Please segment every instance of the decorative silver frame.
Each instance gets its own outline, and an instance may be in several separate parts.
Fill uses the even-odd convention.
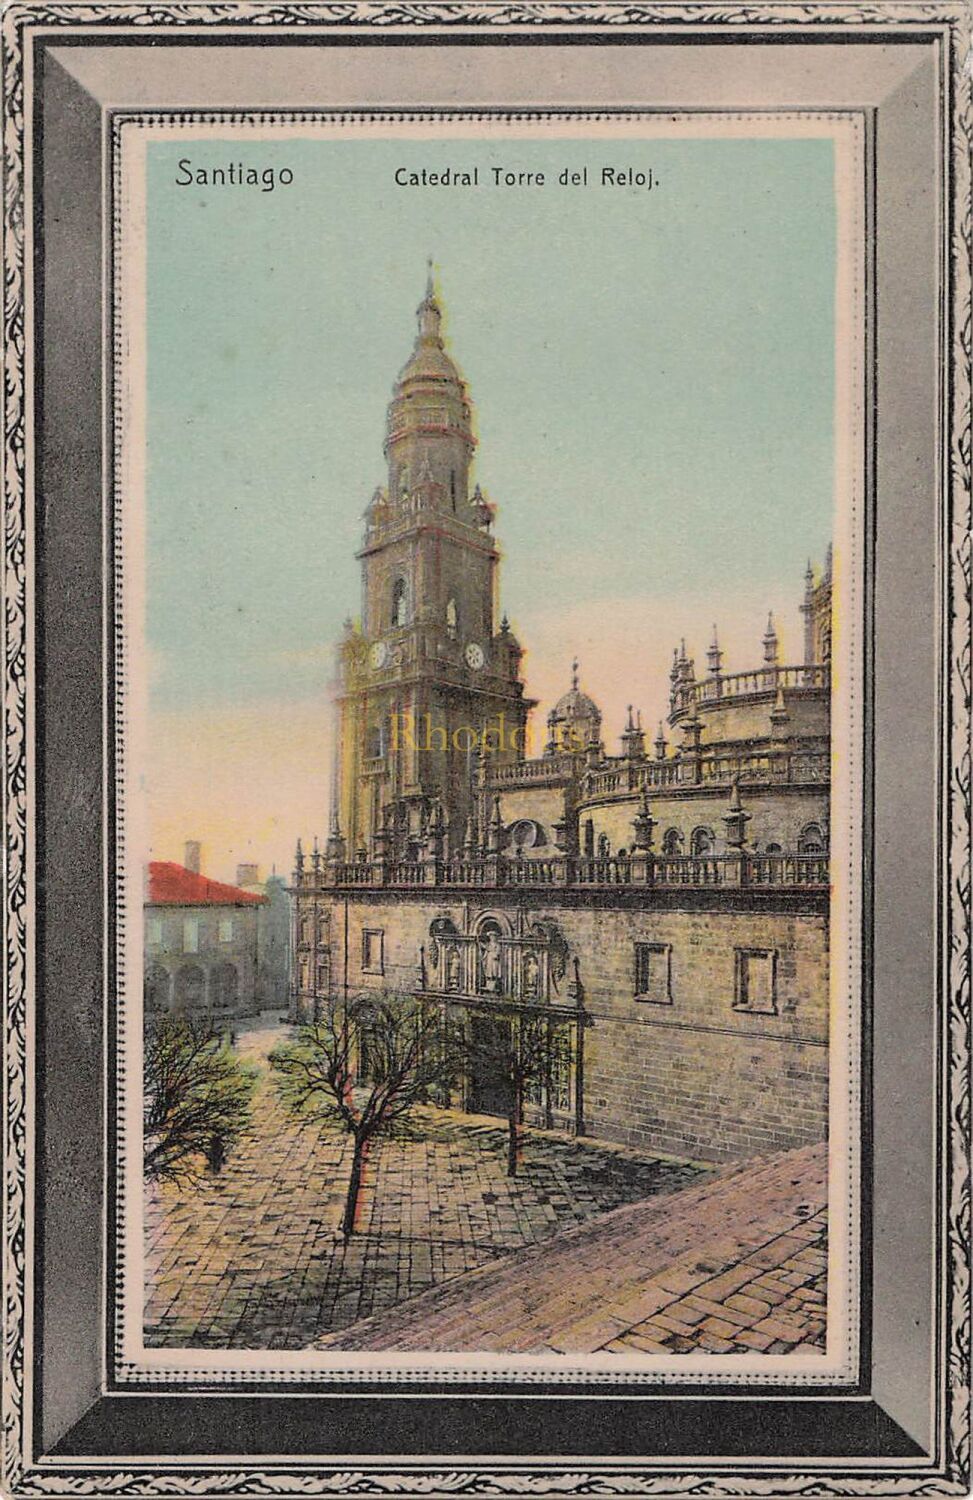
[[[970,520],[971,200],[970,17],[962,0],[864,0],[860,3],[698,4],[476,0],[337,0],[332,5],[315,0],[215,0],[211,3],[12,4],[4,15],[2,60],[5,95],[4,424],[4,785],[5,807],[4,919],[7,947],[4,994],[4,1305],[2,1470],[5,1495],[687,1494],[720,1496],[818,1494],[966,1494],[969,1472],[970,1289],[969,1238],[970,882]],[[736,1458],[714,1449],[660,1463],[644,1457],[532,1457],[526,1453],[457,1459],[412,1448],[407,1458],[259,1454],[206,1461],[201,1453],[142,1457],[136,1444],[112,1457],[93,1427],[95,1406],[106,1407],[107,1375],[85,1367],[78,1381],[103,1399],[36,1409],[28,1397],[31,1362],[51,1330],[31,1296],[31,1261],[44,1225],[35,1218],[32,1129],[39,1084],[30,977],[36,935],[32,845],[38,829],[37,760],[40,745],[32,676],[37,634],[35,578],[27,570],[34,540],[32,442],[36,414],[28,262],[41,221],[28,176],[43,136],[43,118],[27,112],[33,45],[76,34],[174,41],[189,31],[222,45],[311,34],[325,46],[333,35],[464,36],[478,41],[518,33],[570,33],[583,46],[630,36],[799,42],[818,33],[855,44],[873,34],[921,40],[939,50],[945,199],[939,247],[948,295],[940,307],[939,475],[935,508],[939,530],[938,631],[942,687],[938,730],[939,910],[935,963],[944,1005],[938,1118],[943,1179],[939,1280],[944,1359],[935,1372],[942,1430],[905,1461],[901,1446],[869,1471],[839,1451],[810,1463],[737,1449]],[[409,1407],[401,1400],[387,1418],[392,1451]],[[260,1396],[240,1391],[241,1421],[259,1416]],[[159,1394],[164,1422],[180,1423],[179,1398]],[[77,1327],[62,1327],[63,1339],[85,1338],[80,1298]],[[115,1399],[115,1441],[125,1424]],[[49,812],[71,815],[70,802]]]

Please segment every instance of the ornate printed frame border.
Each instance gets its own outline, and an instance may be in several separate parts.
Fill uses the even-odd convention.
[[[970,1285],[969,1235],[971,538],[970,517],[971,203],[970,20],[962,0],[847,4],[571,3],[441,0],[411,4],[380,0],[277,4],[270,0],[214,0],[210,3],[47,4],[10,5],[3,21],[5,199],[3,436],[4,442],[4,917],[7,959],[4,978],[3,1491],[12,1495],[558,1494],[781,1495],[814,1494],[966,1494],[969,1469]],[[31,397],[28,305],[25,296],[25,180],[32,135],[25,114],[26,47],[30,31],[97,27],[108,41],[114,29],[176,37],[180,28],[204,28],[212,38],[338,27],[436,32],[506,28],[625,32],[719,27],[725,34],[798,25],[861,38],[872,28],[938,28],[949,74],[947,245],[942,246],[954,298],[944,317],[946,461],[941,500],[944,722],[941,727],[942,855],[939,963],[949,1005],[945,1028],[944,1105],[945,1218],[941,1226],[946,1329],[944,1449],[933,1466],[897,1466],[894,1459],[870,1472],[788,1465],[786,1461],[681,1459],[665,1469],[634,1461],[365,1460],[356,1468],[268,1458],[221,1468],[197,1460],[85,1459],[51,1464],[32,1455],[24,1362],[34,1354],[26,1275],[35,1229],[27,1215],[30,1125],[34,1094],[27,946],[32,922],[29,843],[35,726],[31,694],[32,596],[28,565]]]

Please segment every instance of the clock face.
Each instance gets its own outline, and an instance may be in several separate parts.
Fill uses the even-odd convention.
[[[372,645],[369,656],[370,665],[375,670],[381,669],[386,663],[388,655],[388,648],[384,642],[378,641]]]
[[[485,656],[482,648],[478,643],[472,642],[466,646],[464,655],[467,665],[474,670],[479,670],[485,665]]]

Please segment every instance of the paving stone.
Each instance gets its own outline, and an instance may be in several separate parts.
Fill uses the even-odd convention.
[[[626,1205],[683,1187],[703,1175],[697,1167],[551,1133],[528,1131],[520,1175],[506,1177],[506,1125],[440,1110],[422,1110],[407,1138],[374,1142],[366,1161],[357,1230],[347,1247],[337,1234],[351,1153],[348,1138],[335,1129],[295,1122],[279,1107],[265,1071],[254,1100],[253,1125],[217,1177],[208,1174],[193,1189],[171,1188],[147,1192],[145,1342],[151,1347],[301,1348],[323,1334],[385,1311],[437,1284]],[[265,1069],[266,1053],[285,1032],[279,1028],[241,1033],[237,1049]],[[610,1313],[599,1329],[605,1339],[626,1324]],[[571,1309],[576,1313],[582,1298],[575,1292]]]
[[[821,1145],[732,1171],[665,1197],[619,1208],[548,1241],[513,1253],[318,1342],[319,1348],[377,1350],[390,1348],[458,1352],[483,1348],[482,1317],[488,1309],[504,1308],[505,1330],[489,1347],[538,1353],[549,1347],[578,1352],[589,1349],[599,1324],[591,1305],[602,1308],[606,1319],[629,1320],[628,1332],[612,1327],[602,1333],[601,1349],[660,1354],[781,1352],[796,1345],[821,1351],[825,1324],[800,1310],[805,1291],[789,1288],[750,1295],[770,1272],[740,1260],[759,1250],[768,1265],[787,1251],[785,1242],[796,1213],[826,1198],[826,1148]],[[694,1280],[693,1290],[675,1296],[668,1288],[687,1286],[687,1277]],[[727,1233],[727,1224],[746,1225],[745,1232]],[[814,1286],[824,1298],[824,1272]],[[708,1295],[714,1287],[723,1292],[722,1302]]]

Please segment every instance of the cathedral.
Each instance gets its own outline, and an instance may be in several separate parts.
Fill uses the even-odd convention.
[[[324,847],[297,848],[293,887],[295,969],[291,1019],[311,1020],[328,998],[384,990],[423,998],[471,1041],[469,1066],[448,1103],[474,1113],[504,1115],[507,1085],[489,1058],[516,1041],[523,1018],[543,1018],[548,1055],[527,1088],[527,1123],[704,1160],[732,1160],[822,1140],[827,1133],[831,565],[803,577],[803,661],[782,663],[772,617],[749,669],[729,672],[714,631],[701,671],[682,642],[672,654],[668,718],[651,740],[630,710],[616,752],[607,743],[599,706],[582,689],[576,662],[570,685],[549,716],[542,754],[528,755],[529,699],[521,675],[522,649],[499,607],[494,508],[470,477],[474,443],[469,396],[441,336],[441,311],[430,277],[412,351],[394,386],[385,437],[386,483],[375,490],[364,517],[361,621],[347,620],[339,648],[331,827]]]

